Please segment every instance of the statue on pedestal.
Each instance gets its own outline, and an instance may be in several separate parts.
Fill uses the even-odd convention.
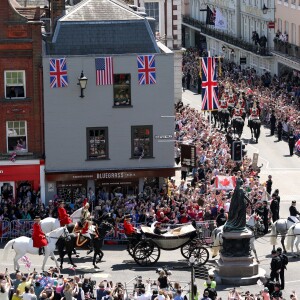
[[[223,231],[226,232],[239,232],[246,231],[246,214],[247,204],[251,202],[250,201],[248,197],[246,195],[242,185],[243,185],[243,181],[242,179],[238,177],[237,180],[235,189],[232,197],[229,211],[228,215],[228,219],[224,226]]]

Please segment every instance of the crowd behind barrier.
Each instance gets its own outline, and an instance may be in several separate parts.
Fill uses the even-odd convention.
[[[28,220],[16,220],[12,221],[6,220],[2,220],[4,221],[0,221],[0,235],[1,243],[3,239],[11,239],[23,236],[31,237],[32,233],[32,228],[34,221]],[[114,228],[115,229],[104,238],[108,241],[122,242],[127,241],[126,235],[125,235],[123,223],[117,223]],[[214,222],[216,221],[212,220],[211,221],[199,222],[196,223],[201,232],[201,237],[209,243],[210,238],[212,230],[216,227]],[[184,224],[163,224],[163,227],[172,229]],[[132,223],[136,228],[140,228],[140,226],[146,224],[138,223]]]

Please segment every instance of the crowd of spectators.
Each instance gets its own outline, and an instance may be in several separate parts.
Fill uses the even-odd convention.
[[[166,272],[160,269],[157,280],[148,279],[144,282],[142,276],[135,277],[135,283],[129,286],[119,282],[114,283],[108,280],[102,280],[98,283],[90,277],[85,277],[82,275],[69,275],[61,274],[58,269],[51,267],[46,271],[38,273],[34,270],[32,273],[24,274],[20,272],[15,273],[13,280],[7,272],[0,274],[0,300],[86,300],[90,299],[103,300],[123,300],[127,299],[142,300],[186,300],[190,298],[192,292],[190,286],[184,286],[179,282],[172,282]],[[227,300],[282,300],[284,299],[278,285],[263,277],[258,281],[261,290],[257,295],[249,291],[243,292],[234,288],[229,290]],[[198,286],[194,283],[193,290],[194,300],[218,300],[217,284],[212,273],[207,278],[202,287]],[[290,300],[298,300],[294,290],[290,295]]]

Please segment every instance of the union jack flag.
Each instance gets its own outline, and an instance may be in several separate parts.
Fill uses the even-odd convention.
[[[140,85],[144,85],[155,84],[156,82],[156,73],[155,60],[155,56],[153,55],[142,55],[137,57],[138,71],[138,80]]]
[[[67,87],[68,85],[67,69],[66,58],[61,58],[57,59],[50,59],[50,87],[53,88]]]
[[[212,57],[203,57],[202,60],[202,110],[205,111],[210,111],[217,110],[219,106],[218,103],[218,89],[217,76],[216,63],[216,59]]]

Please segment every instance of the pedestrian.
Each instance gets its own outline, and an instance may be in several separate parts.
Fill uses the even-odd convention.
[[[273,223],[279,219],[279,204],[275,194],[274,195],[273,193],[271,202],[270,207],[270,209],[272,217],[272,221]]]
[[[288,142],[290,154],[290,156],[293,156],[294,154],[294,149],[296,141],[295,135],[294,135],[293,131],[290,131],[289,134],[288,138]]]
[[[202,79],[200,75],[201,74],[198,74],[197,87],[197,93],[200,94],[201,94],[202,84]]]
[[[183,92],[185,92],[186,82],[186,77],[184,73],[182,75],[182,86]]]
[[[181,167],[181,180],[187,181],[186,180],[188,171],[188,167],[183,165]]]
[[[262,212],[262,216],[264,227],[264,234],[267,234],[268,233],[268,229],[269,219],[268,221],[269,213],[268,203],[265,199],[263,202]]]
[[[287,268],[286,267],[288,263],[288,258],[286,254],[282,253],[282,248],[278,247],[276,251],[277,251],[278,257],[279,257],[281,261],[281,265],[280,276],[280,289],[283,290],[284,290],[285,286],[285,278],[284,273]]]
[[[205,297],[205,292],[208,291],[208,297],[213,300],[215,300],[217,297],[217,293],[215,288],[211,287],[211,284],[207,284],[207,286],[205,290],[204,291],[204,295]]]
[[[275,112],[273,109],[270,117],[270,131],[271,129],[270,135],[272,136],[274,135],[276,122]]]
[[[272,258],[270,266],[271,267],[270,280],[273,281],[274,281],[275,278],[276,283],[277,282],[279,281],[279,274],[281,270],[281,260],[278,255],[276,250],[272,250],[271,254],[272,256]],[[280,285],[279,286],[280,288]]]
[[[281,299],[282,299],[282,292],[280,290],[280,284],[278,283],[275,284],[275,289],[273,293],[271,294],[271,298],[274,299],[278,300]]]
[[[202,298],[200,299],[203,300],[211,300],[213,299],[209,298],[209,292],[206,290],[205,290]]]
[[[272,176],[270,175],[269,174],[268,179],[266,182],[266,191],[271,195],[273,181],[272,180]]]
[[[188,70],[186,77],[186,89],[189,90],[190,90],[190,86],[191,78],[190,70]]]
[[[283,125],[281,121],[282,120],[279,120],[277,125],[277,129],[278,141],[281,141],[282,139]]]

